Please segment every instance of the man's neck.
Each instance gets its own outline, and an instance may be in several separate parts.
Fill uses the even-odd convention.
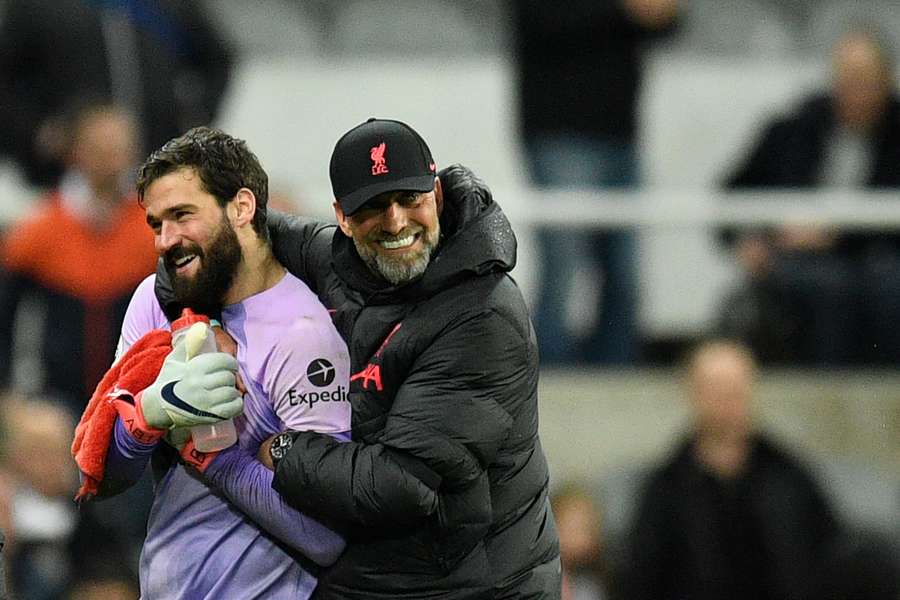
[[[119,187],[113,182],[105,186],[94,185],[83,175],[79,171],[69,170],[60,182],[58,190],[64,206],[66,210],[84,224],[94,229],[105,229],[112,222],[123,195]]]
[[[234,282],[223,299],[223,305],[235,304],[272,287],[280,281],[285,273],[285,269],[277,260],[272,251],[271,246],[257,240],[252,243],[243,247],[243,257],[235,275]]]
[[[698,436],[694,449],[696,458],[709,469],[723,479],[730,480],[740,476],[745,469],[751,448],[751,440],[749,436],[737,435],[723,435],[705,434],[701,432]]]

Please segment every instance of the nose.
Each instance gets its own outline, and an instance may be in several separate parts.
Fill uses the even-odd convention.
[[[155,237],[155,244],[157,252],[162,255],[180,243],[182,237],[176,224],[165,220],[161,225],[159,233]]]
[[[408,221],[406,210],[396,202],[391,202],[384,210],[382,214],[382,220],[381,227],[383,231],[392,235],[396,234],[403,230],[407,225]]]

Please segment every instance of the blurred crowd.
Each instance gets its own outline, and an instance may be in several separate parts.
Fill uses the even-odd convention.
[[[0,152],[16,164],[36,193],[29,215],[3,227],[0,249],[0,526],[8,540],[2,550],[9,589],[20,599],[136,598],[136,569],[151,492],[149,479],[125,495],[83,509],[71,502],[78,478],[68,452],[74,424],[100,377],[114,359],[119,328],[131,291],[156,265],[151,233],[133,195],[134,166],[150,151],[193,125],[215,123],[238,55],[207,3],[187,0],[5,0],[0,5],[0,111],[7,126],[0,133]],[[560,533],[564,600],[671,598],[718,599],[899,598],[897,539],[858,527],[841,516],[806,465],[766,432],[754,418],[753,393],[759,366],[897,366],[900,350],[900,233],[786,224],[764,228],[730,228],[712,233],[743,274],[738,286],[723,298],[714,327],[685,342],[684,391],[693,422],[664,462],[648,470],[621,539],[605,539],[603,496],[592,481],[556,482],[553,507]],[[534,187],[633,190],[641,188],[640,107],[646,52],[696,32],[688,0],[572,0],[563,6],[536,0],[511,0],[500,4],[511,35],[510,57],[516,71],[518,131]],[[830,84],[767,123],[720,181],[723,190],[786,189],[874,190],[900,188],[900,108],[892,43],[870,22],[850,22],[821,54],[831,65]],[[634,366],[646,363],[637,315],[640,302],[636,232],[628,228],[580,231],[541,226],[536,233],[540,282],[533,318],[544,366]],[[799,30],[817,9],[815,1],[759,2],[750,4]],[[572,304],[588,307],[592,319],[572,323]],[[577,283],[585,271],[593,282],[586,295]]]
[[[698,600],[747,599],[896,599],[900,593],[900,558],[895,533],[861,525],[838,508],[811,466],[761,424],[754,399],[759,367],[748,346],[733,340],[710,338],[691,348],[682,367],[682,389],[690,420],[684,432],[672,441],[670,452],[658,463],[644,468],[630,500],[629,518],[617,528],[604,526],[603,490],[587,481],[558,485],[552,503],[560,534],[564,600],[637,600],[689,598]]]

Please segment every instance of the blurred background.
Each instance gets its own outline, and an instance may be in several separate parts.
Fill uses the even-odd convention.
[[[202,0],[1,0],[0,5],[0,255],[0,386],[4,387],[0,523],[8,538],[3,551],[11,592],[22,598],[135,598],[134,575],[151,483],[79,511],[71,500],[76,474],[67,453],[73,424],[112,358],[122,314],[132,289],[153,267],[152,239],[131,197],[134,168],[149,152],[193,125],[210,123],[247,140],[269,173],[274,207],[331,219],[327,163],[336,138],[371,115],[406,120],[426,138],[439,167],[463,162],[485,180],[517,229],[520,259],[513,273],[530,304],[542,355],[541,427],[563,547],[566,598],[900,598],[900,101],[897,90],[900,8],[890,0],[577,0],[556,3],[525,0]]]

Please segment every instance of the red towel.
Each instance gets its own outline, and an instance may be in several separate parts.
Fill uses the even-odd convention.
[[[171,333],[157,328],[149,332],[140,338],[107,372],[97,386],[76,428],[71,451],[82,474],[83,482],[76,496],[77,501],[88,499],[95,495],[104,476],[106,456],[114,428],[117,412],[110,394],[113,390],[128,390],[133,396],[148,387],[155,381],[164,360],[171,350]]]

